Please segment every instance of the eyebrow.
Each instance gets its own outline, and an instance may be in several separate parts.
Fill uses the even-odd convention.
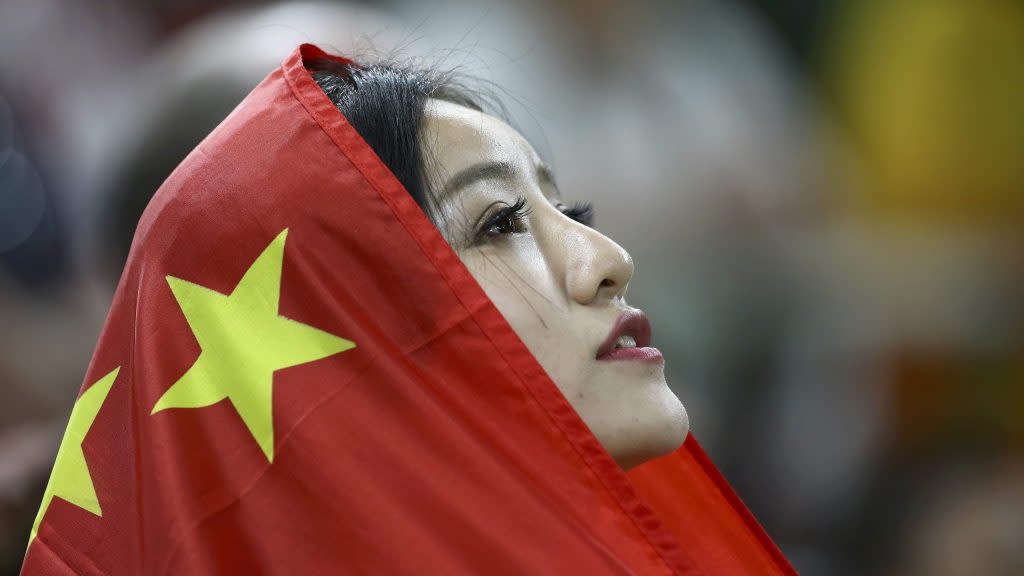
[[[460,190],[478,181],[491,179],[509,181],[514,180],[518,172],[510,163],[502,161],[490,161],[474,164],[460,171],[447,181],[442,189],[440,197],[443,198],[454,194]],[[558,195],[557,188],[551,169],[546,164],[540,163],[537,167],[537,176],[540,183],[550,185],[556,188],[556,196]]]

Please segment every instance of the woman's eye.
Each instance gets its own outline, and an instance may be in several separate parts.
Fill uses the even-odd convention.
[[[499,209],[491,216],[486,218],[478,233],[478,239],[484,239],[484,237],[496,237],[501,235],[526,231],[525,218],[530,211],[526,206],[526,199],[521,197],[512,205]]]
[[[524,197],[519,197],[513,205],[507,205],[482,218],[483,224],[479,226],[476,236],[476,242],[480,242],[501,237],[508,234],[526,232],[526,216],[531,212]],[[590,202],[577,202],[570,206],[558,206],[559,210],[568,217],[587,226],[593,226],[593,208]],[[503,204],[502,201],[495,204]]]
[[[502,214],[497,221],[492,223],[486,232],[491,235],[505,234],[524,231],[525,229],[520,215],[514,213],[510,214]]]
[[[594,212],[592,203],[588,202],[576,202],[570,207],[562,207],[561,210],[566,216],[589,227],[593,227],[593,218]]]

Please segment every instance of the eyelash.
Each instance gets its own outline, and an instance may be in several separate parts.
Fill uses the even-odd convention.
[[[479,229],[475,240],[480,241],[487,237],[494,237],[505,234],[526,231],[522,229],[524,219],[533,210],[527,207],[526,199],[520,195],[513,205],[508,205],[496,211],[493,215],[486,219]],[[591,202],[575,202],[569,207],[561,211],[564,215],[587,226],[592,226],[594,209]]]
[[[591,202],[576,201],[572,205],[562,212],[563,214],[589,227],[593,225],[594,210]]]

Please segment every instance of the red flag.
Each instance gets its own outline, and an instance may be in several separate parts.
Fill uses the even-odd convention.
[[[794,572],[691,438],[675,453],[626,473],[612,460],[425,215],[312,79],[303,60],[327,55],[305,44],[264,80],[165,182],[146,210],[57,460],[28,549],[22,574],[668,574],[687,575],[790,574]]]

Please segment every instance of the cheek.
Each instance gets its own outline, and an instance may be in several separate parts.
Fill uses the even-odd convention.
[[[579,391],[582,372],[578,351],[573,347],[577,339],[572,335],[566,314],[567,306],[564,295],[559,294],[552,275],[541,259],[507,251],[483,250],[462,258],[468,269],[516,333],[556,384],[569,399]]]
[[[555,296],[549,288],[551,284],[543,266],[531,264],[531,259],[489,250],[482,250],[463,260],[468,269],[515,331],[531,350],[540,349],[550,337],[550,326],[557,323],[552,304]]]

